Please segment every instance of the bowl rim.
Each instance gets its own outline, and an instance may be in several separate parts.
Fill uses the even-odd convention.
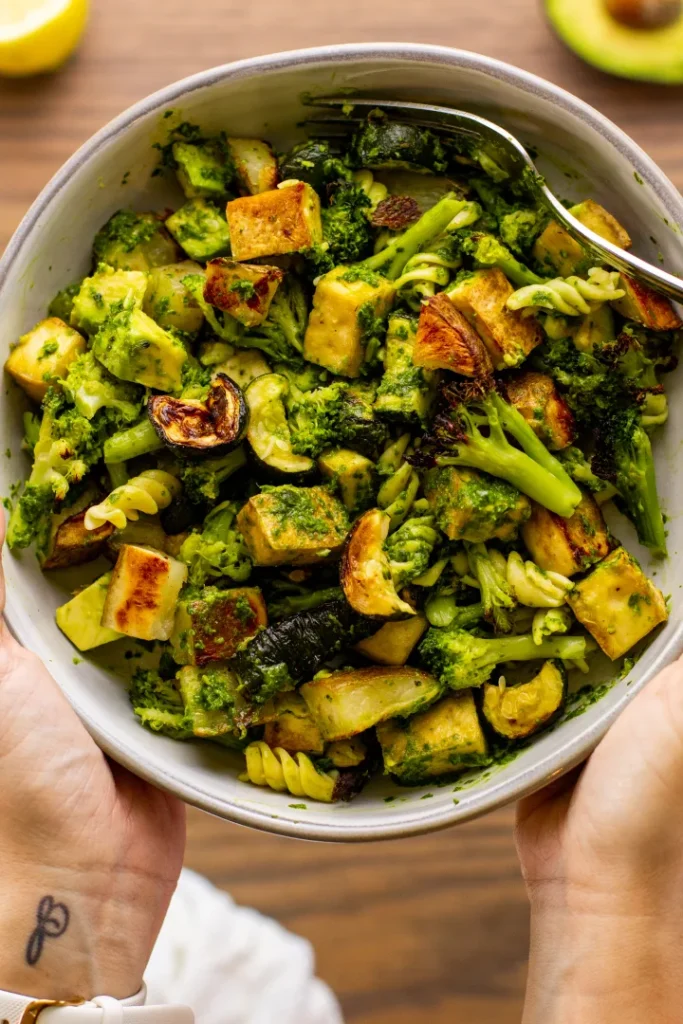
[[[301,66],[379,60],[427,62],[477,71],[549,100],[594,129],[626,159],[657,196],[677,224],[683,224],[683,199],[667,176],[627,134],[589,104],[543,78],[496,59],[465,50],[426,44],[380,42],[321,46],[262,55],[210,68],[169,84],[130,106],[91,136],[48,181],[19,224],[0,260],[0,295],[12,265],[29,239],[37,222],[75,171],[137,120],[197,90],[225,81],[251,77],[257,74]],[[523,770],[515,780],[499,780],[460,804],[450,803],[431,812],[425,808],[416,820],[354,824],[326,824],[309,821],[286,821],[266,809],[261,811],[242,806],[233,800],[219,800],[182,777],[156,763],[142,762],[132,746],[111,734],[69,696],[70,702],[99,746],[114,759],[145,780],[180,797],[189,804],[239,824],[290,837],[326,841],[354,842],[397,838],[427,833],[478,817],[537,790],[584,760],[630,701],[661,668],[683,652],[683,623],[679,623],[649,668],[633,682],[618,700],[608,704],[588,729],[558,745],[543,758]],[[5,616],[10,631],[21,644],[31,648],[31,632],[19,610],[8,606]]]

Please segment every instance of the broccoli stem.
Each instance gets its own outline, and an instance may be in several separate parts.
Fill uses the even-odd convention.
[[[516,287],[520,287],[542,283],[543,279],[523,264],[495,238],[491,239],[492,243],[489,247],[486,235],[482,242],[474,248],[473,255],[477,266],[483,268],[491,268],[495,267],[501,270],[504,274]]]
[[[430,625],[441,628],[449,627],[467,629],[480,623],[484,614],[482,603],[465,606],[458,606],[455,595],[438,595],[428,599],[425,608],[425,613]]]
[[[454,193],[448,193],[428,211],[413,225],[402,234],[393,239],[385,249],[361,262],[359,265],[382,274],[390,280],[395,280],[400,277],[408,260],[426,246],[429,241],[443,232],[462,207],[462,200],[458,199]]]
[[[344,596],[341,587],[330,587],[308,593],[287,595],[279,599],[268,603],[269,619],[274,620],[283,618],[297,613],[315,608],[324,603],[331,600],[342,600]]]
[[[154,427],[149,419],[145,418],[128,429],[115,433],[104,442],[104,459],[106,463],[120,463],[157,450],[163,447]]]
[[[636,528],[640,541],[658,557],[665,557],[667,553],[666,532],[657,492],[656,474],[650,439],[646,431],[640,426],[636,426],[631,439],[631,451],[618,460],[616,484],[626,504],[629,513]]]
[[[583,659],[591,648],[590,643],[586,638],[579,636],[561,636],[545,639],[540,644],[536,644],[532,635],[522,635],[513,637],[500,638],[484,641],[490,648],[490,655],[493,665],[508,661],[520,661],[557,658],[565,660]]]

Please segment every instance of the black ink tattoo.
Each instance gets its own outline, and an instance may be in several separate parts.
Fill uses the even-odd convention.
[[[64,934],[68,927],[70,918],[69,910],[64,903],[56,902],[52,896],[48,895],[42,898],[38,906],[36,914],[36,926],[29,939],[26,949],[26,962],[31,966],[35,966],[40,959],[46,938],[58,938]]]

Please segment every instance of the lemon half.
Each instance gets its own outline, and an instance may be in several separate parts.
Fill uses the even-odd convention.
[[[0,75],[19,76],[51,71],[60,66],[71,54],[78,44],[87,20],[88,0],[0,0]]]

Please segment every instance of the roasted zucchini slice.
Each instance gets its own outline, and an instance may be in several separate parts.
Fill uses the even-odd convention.
[[[397,618],[415,615],[415,610],[398,595],[392,580],[388,557],[383,549],[391,522],[390,515],[379,509],[371,509],[358,519],[348,537],[341,560],[340,581],[347,601],[359,614],[379,618]]]
[[[162,442],[168,447],[186,456],[195,457],[224,455],[239,445],[247,429],[248,409],[242,392],[238,385],[223,373],[218,373],[213,379],[207,399],[203,401],[166,395],[153,395],[148,401],[148,416]]]
[[[407,666],[393,667],[372,667],[332,672],[303,685],[299,690],[312,716],[326,741],[337,741],[357,735],[387,719],[413,715],[431,705],[442,694],[441,684],[427,672]]]
[[[558,660],[545,661],[539,673],[528,683],[508,687],[504,682],[497,684],[485,683],[482,692],[482,710],[486,721],[494,733],[509,740],[522,740],[550,725],[560,714],[564,706],[567,693],[567,672],[562,662]]]
[[[487,764],[490,760],[485,736],[480,723],[471,689],[444,698],[425,711],[406,720],[392,719],[378,725],[377,734],[382,750],[385,770],[404,784],[418,784],[432,777],[459,771],[469,767]]]
[[[254,454],[260,464],[281,475],[307,475],[315,469],[315,462],[308,457],[294,454],[284,401],[289,391],[289,382],[282,374],[266,373],[253,380],[244,394],[249,411],[249,423],[247,431],[247,439]]]

